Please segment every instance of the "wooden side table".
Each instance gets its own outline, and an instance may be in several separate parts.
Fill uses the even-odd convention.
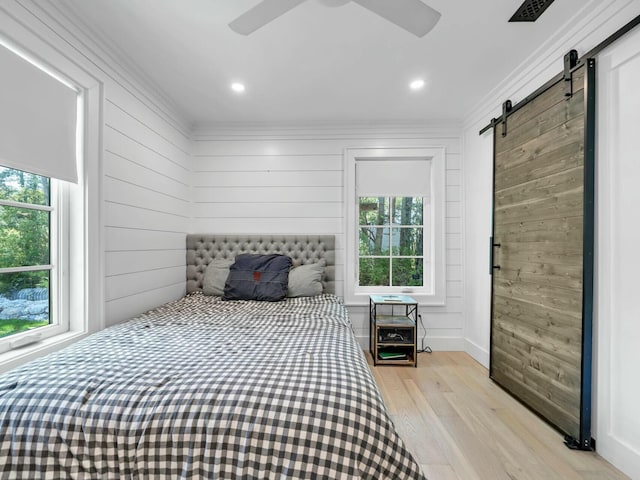
[[[418,302],[411,297],[403,295],[370,295],[369,309],[370,331],[370,349],[373,359],[374,365],[411,365],[417,368],[417,343],[416,326],[418,311]]]

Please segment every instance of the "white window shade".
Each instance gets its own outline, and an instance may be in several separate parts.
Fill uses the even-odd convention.
[[[419,197],[429,197],[431,181],[431,159],[386,159],[375,159],[357,160],[355,165],[356,173],[356,196],[396,196]]]
[[[1,45],[0,46],[0,165],[72,182],[77,183],[76,150],[77,92],[42,70]]]

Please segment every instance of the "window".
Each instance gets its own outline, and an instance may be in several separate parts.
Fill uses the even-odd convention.
[[[345,298],[348,303],[362,304],[368,302],[368,295],[374,293],[410,293],[423,304],[444,304],[445,269],[444,250],[444,153],[442,148],[373,148],[369,149],[347,149],[345,154],[347,162],[345,186],[346,210],[346,240]]]
[[[429,252],[429,244],[425,245],[424,209],[427,198],[423,197],[359,197],[358,208],[359,212],[358,287],[425,287],[425,250]]]
[[[60,54],[46,47],[38,37],[22,32],[23,46],[0,34],[0,69],[4,86],[0,91],[0,231],[0,362],[0,371],[5,371],[36,357],[67,345],[85,334],[102,328],[104,320],[103,261],[101,254],[100,193],[100,171],[99,166],[102,86],[96,79]],[[45,51],[46,59],[35,58],[28,52]]]
[[[52,334],[66,328],[65,317],[60,317],[57,302],[53,303],[56,310],[52,309],[52,292],[60,291],[59,274],[61,257],[56,246],[66,242],[64,234],[66,227],[60,225],[58,193],[61,193],[56,181],[46,177],[0,166],[0,338],[26,331],[32,331],[51,325],[47,333]],[[30,339],[41,339],[42,331]]]

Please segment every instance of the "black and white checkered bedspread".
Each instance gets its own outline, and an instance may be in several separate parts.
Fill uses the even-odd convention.
[[[332,295],[292,299],[281,302],[224,302],[215,297],[194,294],[93,335],[76,344],[0,376],[0,478],[151,479],[205,478],[210,479],[425,479],[393,427],[341,303]]]

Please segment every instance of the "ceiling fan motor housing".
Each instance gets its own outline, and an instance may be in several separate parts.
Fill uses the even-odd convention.
[[[350,0],[319,0],[320,3],[326,6],[331,7],[337,7],[342,6],[350,2]]]

